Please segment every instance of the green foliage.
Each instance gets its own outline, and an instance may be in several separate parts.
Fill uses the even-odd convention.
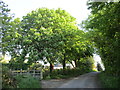
[[[66,46],[66,42],[70,42],[69,41],[73,35],[72,33],[77,30],[77,27],[75,25],[75,18],[73,18],[70,14],[63,10],[59,9],[56,10],[44,8],[41,8],[36,10],[31,12],[32,13],[27,14],[27,16],[23,17],[22,24],[22,28],[25,30],[22,30],[23,35],[26,36],[24,40],[21,44],[24,44],[26,46],[26,50],[28,47],[27,54],[29,51],[29,60],[28,63],[33,62],[33,60],[30,60],[31,59],[38,60],[40,58],[46,57],[48,61],[49,62],[53,63],[58,57],[58,53],[61,52],[65,53],[63,52],[64,48],[69,46]]]
[[[12,62],[8,63],[1,64],[9,68],[10,69],[14,70],[18,70],[23,69],[21,70],[27,70],[30,65],[25,63],[23,64],[22,65],[22,69],[21,67],[19,63],[15,63]]]
[[[35,78],[31,77],[33,76],[27,75],[28,76],[19,75],[15,77],[12,76],[10,70],[9,72],[9,68],[7,66],[3,65],[2,66],[2,88],[41,88],[40,83],[40,81]]]
[[[11,68],[15,67],[18,68],[22,69],[24,66],[25,68],[24,64],[25,60],[28,60],[27,64],[29,65],[27,67],[38,60],[42,59],[45,63],[46,60],[52,65],[55,62],[59,62],[63,64],[63,69],[65,69],[65,66],[66,62],[71,62],[76,60],[78,61],[81,59],[79,58],[84,58],[88,56],[92,56],[92,54],[94,50],[92,47],[92,45],[87,37],[86,33],[81,30],[79,30],[76,24],[75,18],[73,17],[68,13],[66,11],[59,8],[55,10],[53,9],[43,8],[39,8],[29,13],[25,16],[23,18],[20,22],[20,20],[21,19],[17,18],[12,21],[7,22],[6,26],[8,26],[8,28],[4,27],[1,28],[4,30],[2,38],[3,51],[5,52],[9,52],[11,56],[10,67]],[[36,68],[40,66],[33,65],[32,68],[36,69]],[[47,58],[45,59],[47,60],[43,59],[43,58]]]
[[[91,71],[95,62],[92,56],[90,57],[81,58],[79,62],[78,63],[78,64],[80,68],[83,67],[86,69],[91,69]]]
[[[42,69],[42,65],[39,63],[32,63],[32,65],[30,65],[30,69],[33,70],[31,69],[36,70],[41,70]]]
[[[27,59],[29,61],[26,63],[31,64],[39,59],[43,59],[43,57],[47,57],[46,58],[49,63],[53,63],[57,61],[57,60],[62,63],[63,63],[63,67],[65,67],[65,63],[69,61],[70,62],[73,60],[79,59],[87,56],[91,56],[93,52],[93,49],[89,41],[89,39],[88,41],[85,34],[81,29],[80,31],[76,25],[76,22],[74,17],[73,17],[68,13],[64,10],[61,10],[60,8],[56,10],[44,8],[40,8],[36,10],[29,13],[25,16],[24,16],[22,21],[21,22],[19,18],[17,18],[13,21],[9,22],[9,24],[7,25],[11,26],[8,31],[5,32],[6,35],[11,36],[7,38],[8,37],[3,36],[3,41],[4,45],[5,43],[7,44],[2,47],[6,48],[5,52],[9,52],[12,58],[11,61],[11,63],[18,63],[20,68],[22,68],[25,60]],[[30,57],[25,57],[28,55]]]
[[[2,88],[16,88],[17,86],[15,78],[12,76],[10,72],[8,67],[4,65],[2,65]]]
[[[119,49],[120,43],[120,25],[120,18],[119,16],[120,12],[119,12],[120,10],[119,5],[120,7],[120,2],[109,2],[111,3],[105,2],[89,2],[88,5],[91,10],[91,14],[85,22],[84,20],[84,27],[88,32],[88,34],[91,39],[91,41],[95,42],[94,44],[97,49],[98,49],[98,53],[99,53],[105,66],[105,69],[106,73],[111,74],[114,76],[119,76],[120,68],[119,70],[120,61],[120,57],[119,52],[120,54],[120,47]]]
[[[53,70],[52,74],[50,74],[46,72],[43,74],[45,76],[42,78],[47,79],[61,79],[62,77],[62,79],[74,77],[81,75],[85,73],[92,72],[88,69],[86,69],[81,67],[81,68],[65,69],[63,73],[63,69],[59,69]],[[46,73],[47,73],[47,74],[46,75]]]
[[[6,42],[7,39],[10,38],[10,37],[11,36],[6,34],[7,30],[9,27],[9,22],[11,19],[10,15],[9,17],[9,11],[11,10],[8,9],[6,4],[2,1],[0,1],[0,6],[1,12],[0,14],[1,18],[0,16],[1,23],[0,24],[1,28],[0,26],[1,36],[3,38],[1,38],[4,43],[1,43],[2,47],[1,46],[2,54],[5,55],[6,48],[3,47],[8,45]],[[6,36],[6,40],[5,38]]]
[[[17,88],[41,88],[40,83],[40,81],[33,77],[29,75],[27,76],[20,75],[15,77],[17,81]]]
[[[120,77],[115,77],[108,75],[104,72],[101,72],[99,75],[100,80],[102,84],[102,87],[105,88],[119,88],[120,86],[119,85],[119,81],[118,81],[120,78]]]

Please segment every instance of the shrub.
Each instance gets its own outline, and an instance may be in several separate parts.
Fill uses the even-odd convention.
[[[85,73],[90,72],[90,70],[86,69],[87,70],[83,70],[78,68],[74,68],[72,69],[65,69],[63,72],[63,69],[59,69],[53,70],[53,72],[51,74],[47,72],[44,72],[43,77],[45,79],[51,79],[49,78],[53,79],[57,79],[64,78],[62,79],[73,77],[75,77]]]
[[[19,76],[16,76],[16,79],[18,83],[16,84],[18,85],[17,88],[41,88],[39,80],[38,80],[35,78],[29,75],[25,76],[21,75],[17,75]]]
[[[16,80],[15,79],[11,74],[8,67],[4,65],[2,65],[2,88],[16,88],[17,86]]]
[[[119,83],[119,81],[118,81],[120,78],[120,77],[111,76],[106,74],[105,72],[101,72],[99,75],[100,80],[103,87],[104,88],[120,88]]]

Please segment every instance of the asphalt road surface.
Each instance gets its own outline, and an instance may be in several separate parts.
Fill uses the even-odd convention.
[[[100,81],[99,83],[98,76],[97,75],[101,72],[91,72],[86,74],[80,75],[80,76],[73,79],[64,84],[57,88],[101,88]]]

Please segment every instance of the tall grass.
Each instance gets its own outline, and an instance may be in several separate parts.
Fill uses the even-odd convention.
[[[99,74],[99,78],[103,88],[120,88],[119,83],[119,81],[120,77],[110,76],[105,73],[106,72],[102,72]]]
[[[15,77],[17,81],[17,88],[41,88],[40,81],[33,77],[29,75],[25,76],[21,75],[19,75]]]

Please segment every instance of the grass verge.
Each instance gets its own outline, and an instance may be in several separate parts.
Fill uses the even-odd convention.
[[[40,83],[40,81],[30,75],[25,76],[23,75],[19,75],[14,78],[17,80],[17,88],[41,88]]]
[[[103,88],[120,88],[119,83],[120,77],[110,76],[105,73],[106,72],[102,72],[99,74],[99,78]]]

